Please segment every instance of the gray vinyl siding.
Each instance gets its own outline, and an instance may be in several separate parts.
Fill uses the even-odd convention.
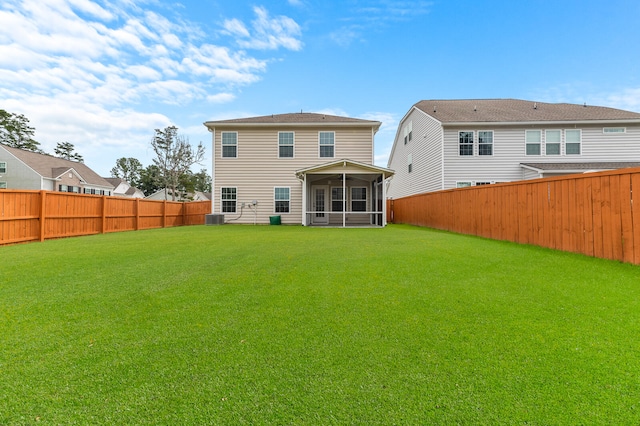
[[[395,176],[391,179],[387,194],[388,198],[399,198],[418,193],[436,191],[443,188],[442,177],[442,128],[440,123],[417,109],[413,109],[400,124],[397,132],[393,150],[389,162],[388,168],[395,171]],[[412,123],[413,135],[412,140],[405,145],[403,129],[410,122]],[[412,159],[412,171],[408,172],[408,157],[411,153]]]
[[[599,125],[558,125],[518,127],[473,126],[455,127],[446,127],[444,136],[445,144],[445,189],[456,188],[456,181],[479,181],[506,182],[539,177],[538,175],[524,170],[519,163],[589,162],[624,161],[640,161],[640,126],[618,125],[609,125],[605,127],[626,127],[626,134],[602,134],[603,125]],[[525,155],[525,130],[541,130],[543,134],[542,146],[544,143],[544,130],[562,129],[562,144],[561,155],[544,155],[544,147],[542,147],[542,155]],[[565,130],[573,130],[578,129],[582,130],[581,155],[565,155]],[[478,156],[477,131],[494,130],[493,156]],[[458,151],[458,131],[474,131],[474,156],[459,156]]]
[[[0,181],[7,182],[7,189],[39,190],[43,189],[48,190],[53,190],[53,186],[50,181],[45,180],[31,168],[8,152],[1,147],[0,148],[0,162],[7,162],[7,173],[3,173],[3,176]]]
[[[373,156],[373,133],[371,128],[331,127],[327,126],[301,127],[296,126],[236,128],[226,125],[223,129],[217,128],[214,133],[213,168],[214,172],[213,203],[215,213],[221,213],[221,187],[237,187],[237,213],[224,213],[226,221],[240,217],[241,204],[257,201],[257,218],[251,209],[245,208],[242,217],[230,223],[250,223],[269,224],[269,216],[280,215],[283,224],[300,224],[302,215],[302,183],[295,175],[295,171],[301,169],[341,159],[347,159],[371,164]],[[234,131],[238,133],[237,158],[221,158],[221,132]],[[283,131],[294,132],[294,158],[278,158],[278,133]],[[335,131],[334,157],[319,157],[319,148],[318,135],[320,131]],[[290,213],[275,213],[274,191],[276,187],[290,187]]]

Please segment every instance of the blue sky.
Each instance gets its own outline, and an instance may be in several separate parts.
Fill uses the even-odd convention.
[[[566,102],[607,106],[640,112],[640,3],[636,0],[501,0],[489,1],[291,0],[254,2],[199,0],[169,2],[150,0],[1,0],[0,5],[0,108],[28,116],[44,151],[52,152],[57,142],[70,141],[93,169],[106,177],[119,157],[135,157],[146,166],[153,162],[150,141],[156,129],[175,124],[193,145],[203,141],[209,155],[203,167],[210,171],[211,138],[202,123],[211,120],[304,111],[380,120],[383,124],[376,137],[375,163],[385,167],[399,121],[414,103],[424,99],[516,98],[547,102]]]

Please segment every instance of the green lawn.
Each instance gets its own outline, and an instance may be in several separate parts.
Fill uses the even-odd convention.
[[[384,229],[324,229],[283,226],[228,226],[189,227],[121,233],[0,247],[0,425],[8,424],[287,424],[301,425],[510,424],[640,424],[640,267],[537,248],[406,226],[390,226]]]

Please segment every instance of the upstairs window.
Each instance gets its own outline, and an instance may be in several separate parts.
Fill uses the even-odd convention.
[[[561,130],[545,130],[545,155],[561,155]]]
[[[541,155],[541,130],[525,130],[526,151],[526,155]]]
[[[222,146],[222,158],[237,158],[237,132],[221,132]]]
[[[463,131],[459,133],[459,156],[473,156],[474,131]]]
[[[603,133],[606,134],[617,134],[626,133],[626,128],[624,127],[607,127],[603,128]]]
[[[0,173],[6,173],[7,171],[7,163],[5,162],[0,162]]]
[[[279,132],[278,134],[279,154],[279,158],[294,158],[294,132]]]
[[[412,121],[410,121],[404,128],[404,143],[405,145],[410,141],[412,140]]]
[[[412,154],[408,154],[407,161],[408,169],[408,173],[411,173],[412,171]]]
[[[565,130],[565,146],[567,155],[581,155],[581,130]]]
[[[482,156],[483,155],[493,155],[493,131],[478,131],[478,154]]]
[[[323,158],[334,158],[335,136],[335,132],[319,132],[319,156]]]

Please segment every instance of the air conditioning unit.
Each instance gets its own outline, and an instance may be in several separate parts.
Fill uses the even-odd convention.
[[[209,214],[205,215],[205,224],[208,225],[220,225],[224,224],[224,215],[222,214]]]

